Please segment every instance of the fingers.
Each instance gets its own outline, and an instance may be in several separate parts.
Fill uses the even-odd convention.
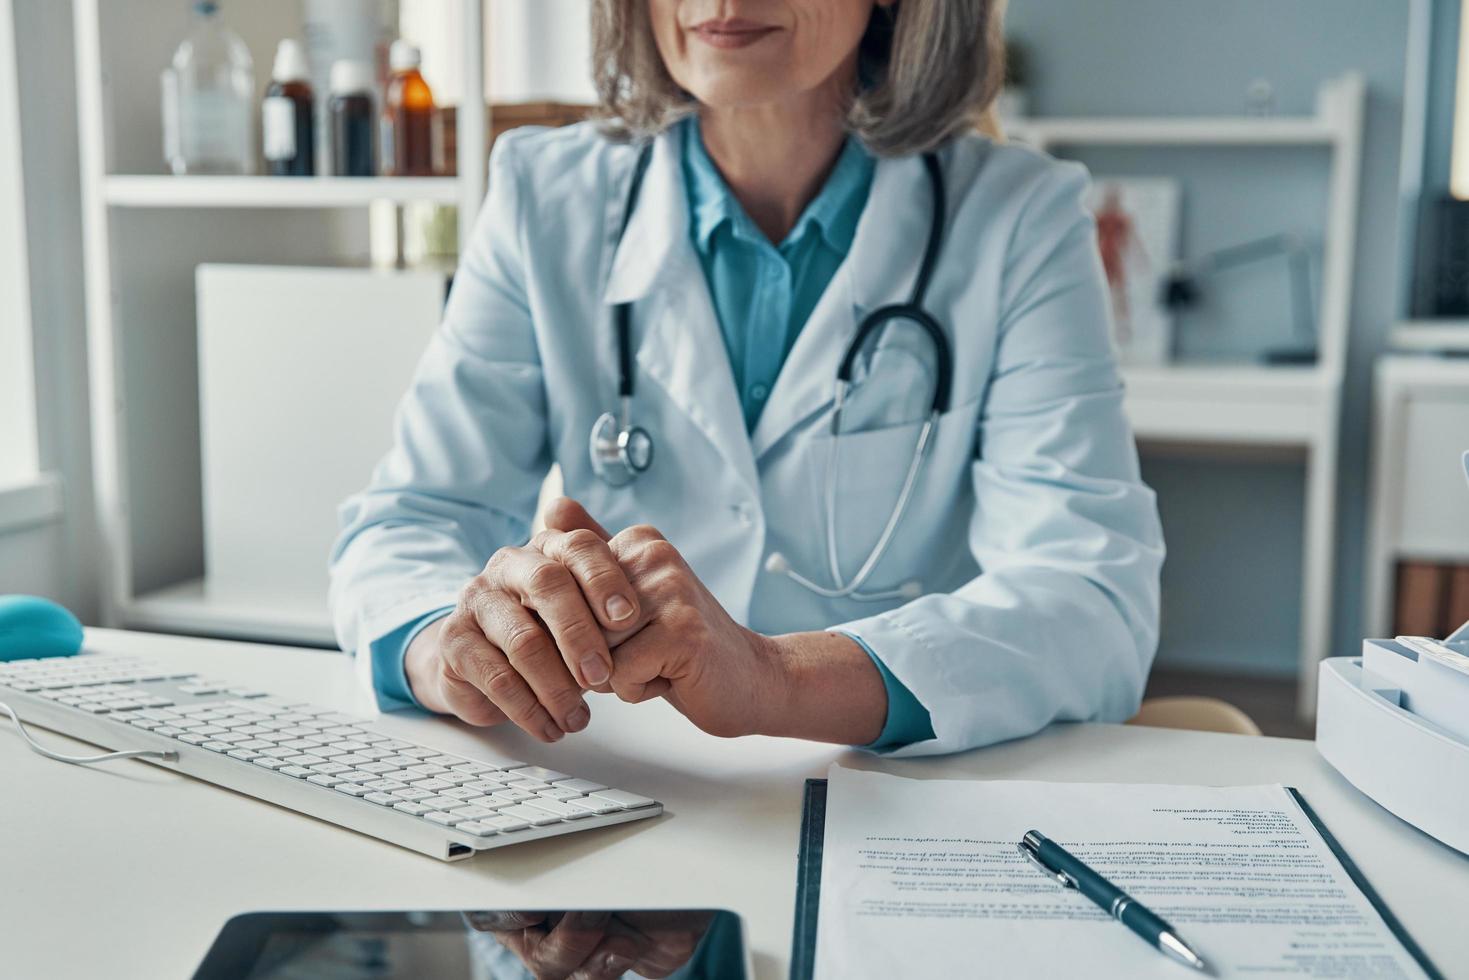
[[[456,688],[455,681],[470,685],[499,712],[534,737],[547,742],[559,741],[566,731],[551,715],[516,667],[512,666],[508,655],[486,638],[482,621],[467,614],[447,624],[442,642],[445,665],[445,690]],[[505,603],[529,621],[530,615],[516,603]],[[533,640],[517,639],[522,659],[526,656],[525,645]],[[550,640],[536,627],[546,645],[550,646]],[[573,699],[579,704],[580,696],[573,694]]]
[[[604,968],[607,957],[598,951],[604,940],[611,913],[592,911],[568,911],[550,931],[539,936],[528,948],[529,958],[526,964],[538,978],[581,976],[601,978],[609,975]],[[623,957],[623,971],[633,958]]]
[[[531,542],[529,547],[560,563],[569,571],[580,588],[587,603],[596,615],[602,627],[609,631],[626,629],[633,625],[639,613],[637,593],[606,540],[588,528],[568,531],[550,530],[541,532]]]
[[[604,541],[610,540],[612,535],[590,515],[580,503],[568,497],[563,496],[554,499],[548,503],[544,516],[545,524],[548,529],[566,532],[582,529],[592,531]]]

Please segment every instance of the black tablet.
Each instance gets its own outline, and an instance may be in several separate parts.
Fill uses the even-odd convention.
[[[693,980],[749,980],[753,975],[742,922],[736,913],[718,910],[520,910],[462,911],[258,912],[238,915],[227,922],[194,975],[195,980],[419,980],[526,980],[546,976],[589,976],[601,978],[648,975]]]

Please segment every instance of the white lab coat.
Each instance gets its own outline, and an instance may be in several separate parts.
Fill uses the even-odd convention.
[[[925,304],[949,334],[954,363],[953,393],[898,536],[864,589],[877,592],[917,578],[923,597],[882,603],[823,599],[762,566],[773,550],[806,575],[827,582],[821,489],[836,365],[864,312],[908,298],[930,224],[930,185],[917,157],[880,160],[852,248],[790,351],[752,435],[747,434],[722,335],[690,236],[677,130],[657,138],[640,198],[619,246],[615,242],[636,151],[582,125],[556,130],[518,130],[500,137],[491,158],[488,196],[449,297],[445,317],[396,416],[394,443],[365,490],[345,502],[332,562],[332,600],[339,641],[365,664],[371,641],[454,599],[496,549],[526,540],[543,477],[559,462],[567,492],[612,531],[647,522],[665,534],[734,619],[765,634],[840,627],[860,636],[929,711],[935,735],[896,754],[949,752],[1026,735],[1056,720],[1123,720],[1135,711],[1156,646],[1163,547],[1154,496],[1141,480],[1109,334],[1108,302],[1080,165],[971,135],[940,150],[949,201],[944,245]],[[864,560],[894,505],[932,390],[933,355],[914,328],[889,330],[848,400],[839,470],[838,537],[846,577]],[[598,414],[616,407],[611,303],[633,302],[634,421],[650,431],[657,445],[651,469],[625,488],[609,488],[590,469],[587,436]]]

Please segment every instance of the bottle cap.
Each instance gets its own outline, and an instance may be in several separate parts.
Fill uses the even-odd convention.
[[[367,61],[341,60],[333,64],[330,73],[330,90],[332,94],[339,95],[374,91],[376,84],[375,71]]]
[[[272,73],[272,80],[283,83],[306,80],[309,74],[306,56],[302,45],[294,39],[287,38],[280,41],[276,53]]]
[[[417,68],[421,65],[421,53],[418,47],[401,38],[394,41],[390,46],[389,59],[389,65],[392,71],[397,72],[406,71]]]

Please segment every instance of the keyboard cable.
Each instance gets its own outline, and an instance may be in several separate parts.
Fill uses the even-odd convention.
[[[179,759],[177,751],[133,750],[119,751],[91,756],[71,756],[50,751],[38,743],[30,734],[12,708],[4,702],[0,702],[0,711],[9,717],[22,737],[31,749],[46,758],[65,763],[79,765],[89,765],[130,758],[153,758],[167,762],[175,762]]]

